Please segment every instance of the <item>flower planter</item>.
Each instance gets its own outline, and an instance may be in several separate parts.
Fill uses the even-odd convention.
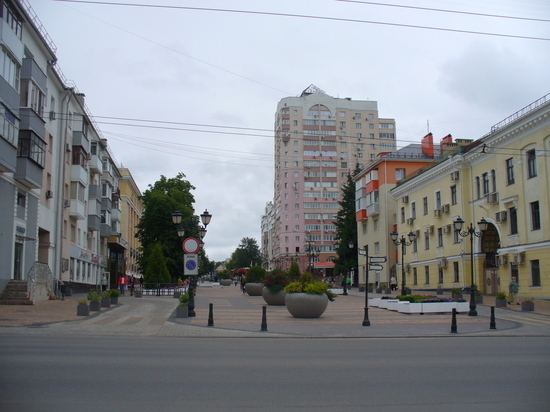
[[[380,294],[381,292],[382,294],[382,289],[380,288],[376,288],[376,293]]]
[[[387,309],[388,307],[389,302],[399,302],[399,300],[395,299],[380,299],[379,304],[378,306],[381,308]]]
[[[400,313],[413,314],[423,314],[423,304],[421,303],[412,303],[404,301],[398,306],[398,312]]]
[[[245,285],[245,289],[249,296],[262,296],[262,291],[264,286],[263,283],[246,283]]]
[[[89,316],[90,310],[89,306],[86,304],[87,305],[83,305],[79,304],[78,306],[77,304],[77,316]]]
[[[230,286],[232,283],[233,282],[229,279],[223,279],[219,281],[220,285],[223,286]]]
[[[319,318],[324,312],[328,305],[328,298],[326,294],[317,294],[295,293],[287,293],[285,300],[286,308],[293,317],[300,318]]]
[[[188,306],[178,306],[176,309],[176,318],[188,318]]]
[[[456,311],[459,313],[465,313],[469,311],[469,302],[456,302]],[[451,310],[452,312],[452,309]]]
[[[452,299],[456,299],[463,298],[463,297],[462,293],[452,293]]]
[[[118,303],[118,296],[111,296],[110,299],[110,303],[113,305],[117,305]]]
[[[110,298],[102,298],[101,301],[101,307],[104,308],[110,308]]]
[[[423,313],[437,313],[452,312],[452,308],[456,308],[456,302],[431,302],[429,303],[423,303],[422,306]]]
[[[388,301],[386,304],[386,309],[393,311],[398,311],[398,306],[403,303],[400,302],[402,301],[396,300],[398,301],[392,300],[388,300]]]
[[[481,295],[475,295],[475,300],[476,304],[483,304],[483,296]]]
[[[264,299],[264,300],[268,305],[279,306],[284,306],[285,304],[286,292],[283,290],[280,291],[275,293],[270,292],[268,288],[267,287],[263,287],[262,291],[262,295]]]
[[[521,303],[521,307],[522,311],[534,311],[534,302],[530,301],[532,302],[523,302]]]
[[[90,311],[100,311],[101,309],[101,302],[99,301],[91,301],[89,305]]]
[[[495,306],[498,308],[505,307],[507,306],[507,302],[506,299],[496,299],[495,302]]]
[[[379,304],[381,299],[379,298],[369,298],[369,306],[375,307],[379,307]]]

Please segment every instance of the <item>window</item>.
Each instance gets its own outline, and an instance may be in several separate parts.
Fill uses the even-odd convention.
[[[510,185],[515,183],[514,166],[513,162],[513,158],[510,158],[506,160],[506,165],[507,181],[507,185]]]
[[[43,167],[45,166],[45,143],[38,136],[31,132],[27,132],[23,133],[20,133],[18,143],[18,151],[17,155],[20,157],[25,157],[31,159],[39,165]]]
[[[435,208],[437,209],[441,209],[442,205],[441,192],[439,191],[438,190],[435,194],[435,202],[436,200]]]
[[[413,285],[418,285],[418,278],[417,269],[415,266],[413,269]]]
[[[430,235],[428,231],[427,231],[425,232],[424,233],[425,249],[425,250],[429,250],[430,246],[429,237]]]
[[[19,121],[11,111],[7,109],[4,105],[0,105],[0,135],[6,140],[10,143],[15,146],[16,138],[18,134],[19,128]]]
[[[533,150],[529,150],[527,153],[528,176],[528,178],[532,178],[537,176],[537,172],[536,155],[534,148]]]
[[[355,119],[361,119],[361,113],[355,113],[354,118]]]
[[[459,262],[453,262],[453,270],[454,278],[453,282],[455,283],[459,283]]]
[[[20,67],[16,59],[12,58],[10,54],[6,51],[2,49],[0,56],[0,76],[4,78],[9,85],[19,93],[20,87]]]
[[[441,228],[438,228],[438,247],[443,247],[443,228],[439,227]]]
[[[355,125],[356,129],[361,129],[362,128],[362,124],[360,123],[356,123]]]
[[[452,205],[456,205],[457,203],[457,192],[456,185],[452,185],[450,189],[451,189],[451,203]]]
[[[341,128],[345,128],[346,126],[346,122],[344,121],[340,121],[340,126]]]
[[[517,209],[514,207],[508,209],[509,214],[510,230],[510,234],[518,234],[518,230]]]
[[[537,230],[541,229],[540,211],[539,207],[539,203],[540,202],[536,201],[530,203],[531,218],[531,222],[532,230]]]
[[[401,222],[402,224],[405,223],[405,207],[401,207]]]
[[[496,170],[493,169],[491,172],[491,176],[492,190],[493,192],[497,192],[496,174]]]
[[[481,197],[481,193],[480,180],[479,176],[476,176],[475,180],[476,198],[477,199],[479,199]]]
[[[489,193],[490,192],[489,185],[489,178],[488,173],[484,173],[482,176],[483,186],[483,195],[485,195]]]
[[[393,129],[394,127],[395,126],[391,123],[380,123],[379,127],[382,129]]]
[[[425,283],[427,286],[430,282],[429,275],[429,266],[425,266],[424,268],[425,276]]]
[[[541,286],[540,269],[540,265],[539,260],[532,260],[531,263],[531,286]]]
[[[413,202],[411,204],[411,218],[416,219],[416,204],[417,203]]]
[[[428,215],[428,199],[429,198],[425,197],[423,199],[423,213],[424,215]]]
[[[438,282],[439,284],[443,284],[443,268],[439,267],[438,268]]]
[[[43,115],[44,106],[45,102],[45,95],[42,91],[33,81],[29,80],[21,80],[20,102],[20,106],[23,107],[30,108],[34,111],[41,116]]]
[[[405,179],[405,169],[399,168],[400,169],[396,169],[395,172],[396,179],[397,181]]]

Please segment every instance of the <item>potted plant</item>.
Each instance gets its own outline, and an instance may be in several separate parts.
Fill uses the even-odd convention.
[[[99,293],[95,291],[91,291],[87,296],[90,301],[90,311],[100,311],[101,309],[101,296]]]
[[[89,316],[90,310],[87,299],[83,298],[85,299],[78,300],[77,311],[77,316]]]
[[[226,270],[222,271],[217,274],[218,279],[221,286],[231,286],[232,282],[232,275],[230,271],[226,269]],[[240,280],[242,274],[246,274],[246,270],[244,269],[240,269],[240,270],[233,272],[233,277],[237,278]]]
[[[279,269],[275,269],[267,274],[263,282],[264,286],[262,290],[262,295],[265,301],[268,305],[285,306],[285,301],[286,293],[284,289],[288,284],[289,280],[287,274],[283,271]]]
[[[107,292],[109,293],[110,301],[111,304],[116,305],[118,304],[118,300],[120,295],[120,291],[117,289],[111,289]]]
[[[245,279],[245,289],[249,296],[262,296],[263,284],[264,279],[266,275],[266,270],[260,266],[252,266],[247,272]]]
[[[534,298],[527,298],[523,300],[521,304],[522,311],[534,311]]]
[[[463,298],[462,291],[461,289],[457,288],[453,288],[452,291],[452,299],[456,299]]]
[[[182,294],[179,299],[180,303],[176,309],[176,317],[179,318],[187,318],[188,316],[188,308],[189,298],[190,300],[189,292],[185,292],[187,293]]]
[[[498,307],[505,307],[507,306],[506,293],[504,292],[500,292],[496,294],[495,306]]]
[[[107,291],[103,291],[101,294],[101,307],[104,308],[110,308],[110,304],[111,304],[110,300],[110,296],[108,292]]]
[[[376,287],[376,293],[383,293],[383,288],[381,284],[377,284]]]
[[[480,291],[476,289],[475,292],[475,300],[476,304],[483,304],[483,296]]]
[[[287,293],[285,300],[286,308],[293,317],[302,318],[317,318],[321,316],[326,309],[329,300],[333,302],[335,295],[329,289],[329,285],[316,279],[309,273],[304,273],[298,281],[291,283],[284,288]]]

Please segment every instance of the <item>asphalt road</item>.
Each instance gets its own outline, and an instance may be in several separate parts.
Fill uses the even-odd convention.
[[[547,411],[550,398],[550,337],[471,337],[343,339],[190,338],[110,336],[64,336],[3,333],[0,337],[0,411],[167,411],[254,410],[277,411],[307,410],[396,411],[436,410],[457,411]]]

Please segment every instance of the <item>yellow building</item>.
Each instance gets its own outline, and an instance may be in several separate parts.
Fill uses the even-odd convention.
[[[405,205],[404,213],[396,217],[399,235],[405,235],[412,230],[417,234],[417,239],[404,257],[408,285],[415,289],[457,288],[468,287],[473,281],[483,293],[493,295],[501,291],[508,292],[508,284],[513,276],[518,278],[520,297],[550,297],[550,227],[547,223],[550,217],[550,155],[550,93],[492,127],[490,133],[463,147],[458,147],[463,141],[447,145],[443,150],[448,152],[446,159],[420,174],[397,185],[390,193],[399,206]],[[452,226],[459,218],[464,221],[462,236]],[[484,218],[488,229],[481,233],[478,224]]]

